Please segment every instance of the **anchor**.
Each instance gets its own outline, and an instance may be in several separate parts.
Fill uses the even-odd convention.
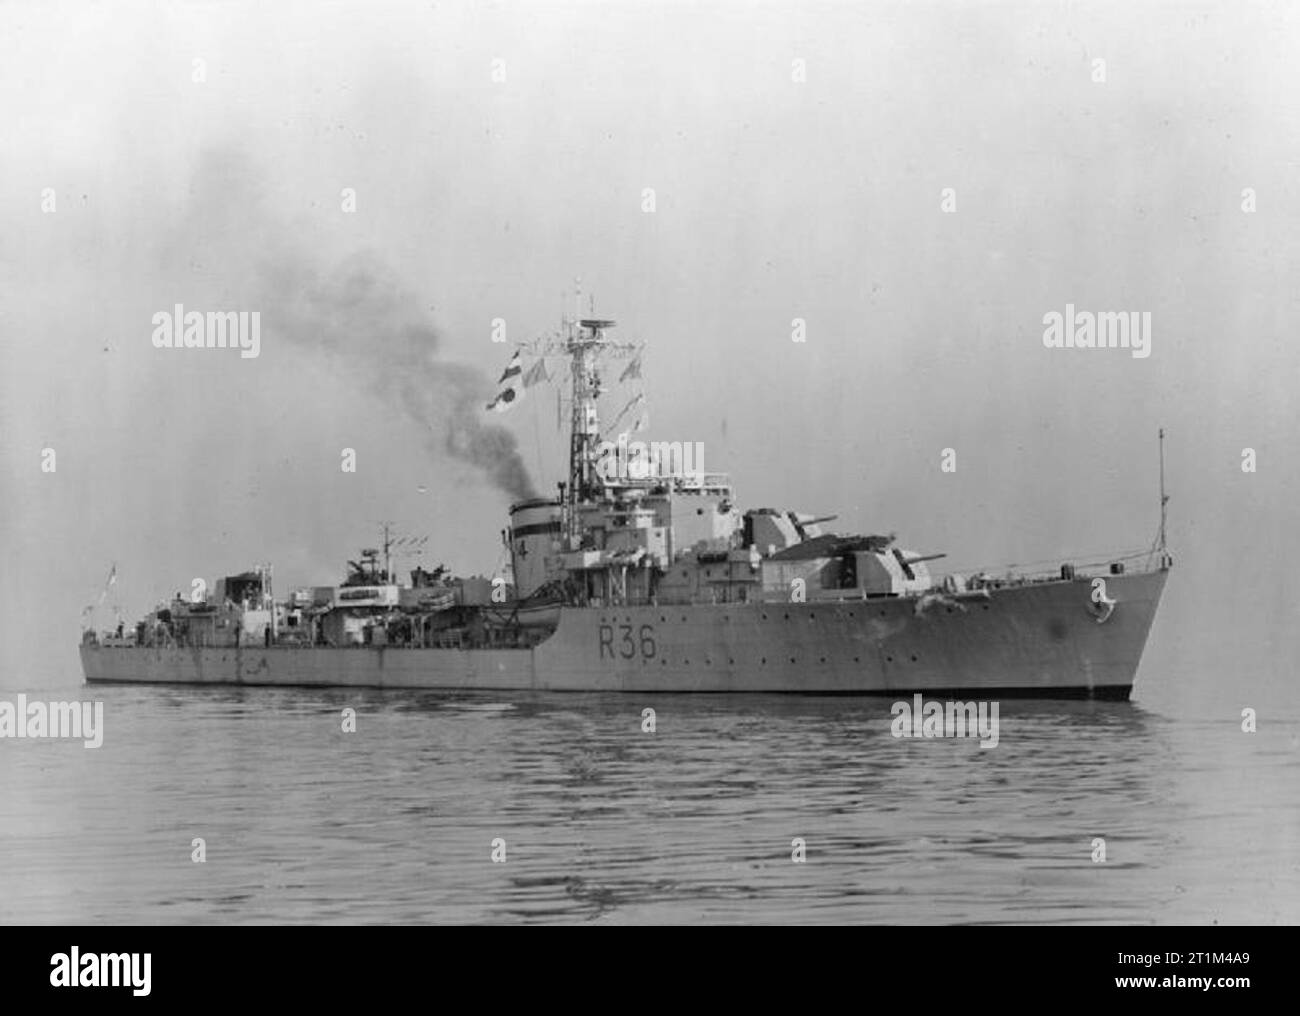
[[[1105,623],[1111,616],[1118,601],[1107,597],[1105,578],[1097,577],[1092,582],[1091,603],[1089,609],[1099,625]]]

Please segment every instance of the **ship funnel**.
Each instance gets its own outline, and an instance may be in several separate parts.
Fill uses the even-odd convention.
[[[548,580],[547,559],[558,553],[562,522],[562,510],[560,501],[549,499],[530,499],[513,505],[510,510],[510,545],[516,597],[523,600]]]

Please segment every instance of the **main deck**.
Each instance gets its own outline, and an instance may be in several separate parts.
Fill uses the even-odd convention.
[[[1161,570],[1107,577],[1107,592],[1115,607],[1098,611],[1089,579],[1031,583],[987,590],[982,597],[895,597],[827,602],[563,608],[554,634],[533,648],[433,649],[392,647],[173,647],[139,648],[82,645],[82,660],[87,682],[602,692],[722,692],[890,695],[920,691],[1013,696],[1126,698],[1131,689],[1168,572]]]

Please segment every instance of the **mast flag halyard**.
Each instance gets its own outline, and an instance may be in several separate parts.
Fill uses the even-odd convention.
[[[523,394],[522,363],[522,353],[517,350],[506,367],[499,382],[500,389],[496,397],[485,407],[490,411],[505,412],[521,399]]]
[[[596,467],[601,437],[597,400],[602,393],[601,361],[611,359],[631,361],[621,373],[619,381],[640,379],[642,348],[635,344],[611,341],[604,333],[615,326],[615,321],[581,317],[581,282],[575,282],[575,316],[563,318],[560,331],[521,346],[515,353],[502,376],[500,393],[487,407],[490,411],[505,412],[521,399],[526,388],[552,379],[543,362],[547,356],[565,356],[570,362],[570,436],[569,481],[565,486],[565,500],[571,526],[576,519],[573,509],[576,504],[599,496],[601,485]],[[642,411],[634,429],[640,431],[649,426],[642,397],[625,406],[625,412],[642,405]],[[539,360],[525,373],[521,364],[524,351]],[[561,425],[562,403],[557,385],[557,430]]]

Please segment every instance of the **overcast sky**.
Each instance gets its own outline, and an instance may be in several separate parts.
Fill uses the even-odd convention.
[[[423,562],[487,574],[497,565],[508,496],[468,465],[450,460],[402,404],[423,376],[412,350],[495,379],[511,349],[491,342],[492,319],[505,319],[511,344],[555,327],[576,276],[621,338],[647,342],[644,377],[654,439],[704,442],[706,468],[730,471],[741,504],[839,514],[841,532],[897,532],[905,547],[949,554],[954,568],[1072,559],[1148,546],[1158,523],[1156,427],[1166,427],[1173,576],[1148,652],[1151,665],[1282,676],[1295,656],[1298,334],[1300,12],[1289,4],[797,4],[31,3],[0,6],[0,550],[4,563],[0,684],[22,688],[51,671],[76,684],[78,617],[117,561],[117,598],[130,616],[189,584],[271,560],[280,588],[335,581],[384,519],[439,548]],[[260,311],[262,354],[153,348],[152,316],[180,302],[188,309]],[[1043,347],[1043,316],[1076,309],[1151,313],[1151,354]],[[564,477],[553,390],[537,388],[503,420],[542,490]],[[444,423],[456,400],[431,366],[428,397]],[[357,473],[340,471],[344,447],[357,450]],[[942,449],[955,449],[957,472],[940,471]],[[43,448],[56,450],[57,471],[41,472]],[[1256,449],[1257,473],[1242,473],[1245,447]],[[806,342],[791,341],[793,319],[806,321]]]

